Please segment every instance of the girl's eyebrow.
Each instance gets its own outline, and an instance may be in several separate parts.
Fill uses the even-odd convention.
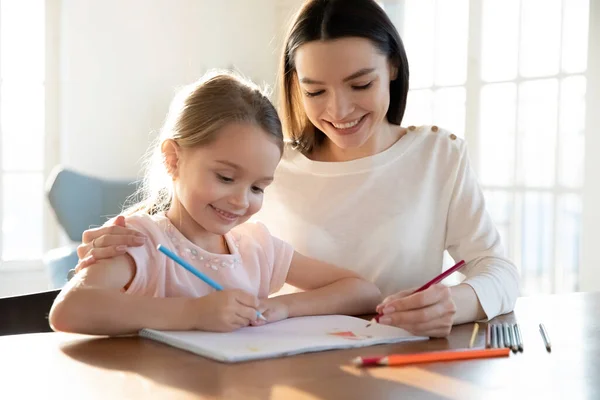
[[[243,168],[237,164],[234,163],[226,160],[216,160],[217,163],[220,163],[231,167],[238,170]]]
[[[224,160],[216,160],[216,162],[221,164],[226,165],[237,170],[243,170],[245,169],[241,166],[237,164],[230,161]],[[259,181],[263,181],[270,182],[274,180],[275,179],[271,176],[267,176],[259,179]]]
[[[373,72],[376,68],[362,68],[343,79],[343,82],[347,82],[354,79],[358,78]],[[300,82],[306,84],[324,84],[324,82],[315,80],[307,77],[302,77],[304,78],[300,78]]]

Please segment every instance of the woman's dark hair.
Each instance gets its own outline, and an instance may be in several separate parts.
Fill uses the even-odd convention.
[[[403,44],[398,32],[384,10],[374,0],[308,0],[299,11],[291,23],[285,42],[279,77],[280,103],[280,115],[286,135],[306,154],[322,144],[326,135],[310,123],[302,105],[302,100],[295,65],[295,51],[302,45],[311,41],[336,39],[347,37],[357,37],[369,39],[381,53],[386,55],[391,64],[397,69],[397,78],[390,82],[390,102],[386,117],[391,124],[400,125],[404,115],[408,90],[409,76],[408,62]]]

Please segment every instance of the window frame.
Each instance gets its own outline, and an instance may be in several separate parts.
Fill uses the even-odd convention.
[[[60,54],[59,50],[60,44],[59,36],[60,28],[60,0],[44,0],[44,19],[45,23],[44,34],[44,54],[45,66],[43,83],[44,87],[44,138],[42,180],[46,182],[54,167],[58,164],[60,159],[59,126],[59,72]],[[4,261],[0,259],[0,272],[15,273],[19,272],[44,271],[43,259],[47,251],[58,246],[63,242],[60,229],[45,195],[45,185],[42,186],[44,202],[42,212],[42,232],[43,236],[42,255],[39,259],[29,259],[25,260],[17,259]],[[3,201],[2,194],[0,189],[0,213],[3,212]],[[5,171],[2,167],[0,174],[0,188],[2,184]],[[3,244],[3,238],[0,234],[0,251]],[[2,156],[0,151],[0,165],[2,165]]]
[[[517,92],[521,83],[543,79],[557,79],[559,86],[564,78],[571,76],[583,76],[587,79],[586,96],[586,117],[584,128],[585,143],[584,150],[585,163],[584,168],[583,187],[568,188],[561,187],[557,178],[554,185],[548,188],[540,188],[516,184],[509,186],[480,185],[484,191],[499,191],[513,197],[513,208],[510,223],[509,243],[504,244],[512,249],[511,257],[520,268],[521,253],[522,231],[522,209],[515,200],[519,194],[538,192],[548,193],[552,197],[553,233],[553,244],[557,243],[558,200],[562,194],[575,194],[581,201],[581,228],[578,279],[578,290],[600,290],[600,269],[593,267],[600,264],[600,254],[595,250],[596,240],[600,235],[596,233],[600,224],[600,159],[597,155],[600,151],[600,137],[596,138],[589,127],[600,126],[600,114],[588,111],[600,109],[600,42],[600,36],[600,3],[590,0],[589,5],[588,66],[583,73],[565,73],[561,71],[553,75],[536,78],[525,78],[518,76],[514,79],[492,83],[513,83],[517,85]],[[484,86],[491,83],[483,81],[480,75],[482,54],[482,41],[483,2],[479,0],[468,0],[469,15],[466,82],[462,86],[466,90],[465,113],[465,128],[464,137],[468,144],[471,164],[476,173],[480,175],[480,161],[481,154],[479,133],[480,127],[481,91]],[[387,13],[403,35],[404,0],[387,0],[382,2]],[[556,253],[553,249],[550,258],[551,266],[548,270],[550,275],[551,293],[562,292],[561,279],[563,271],[556,261]],[[560,133],[557,126],[557,150],[560,145]],[[515,118],[515,133],[517,133],[518,118]],[[426,88],[418,88],[435,90],[440,87],[433,86]],[[515,157],[517,152],[518,140],[516,140]],[[558,179],[558,167],[554,173]]]

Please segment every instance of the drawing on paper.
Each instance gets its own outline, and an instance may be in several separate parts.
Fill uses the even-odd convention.
[[[351,331],[333,331],[327,333],[328,335],[333,336],[341,337],[345,339],[352,340],[363,340],[368,339],[373,337],[369,335],[358,335]]]

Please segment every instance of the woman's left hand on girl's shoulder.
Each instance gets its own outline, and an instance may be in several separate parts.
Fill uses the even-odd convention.
[[[434,337],[444,337],[449,334],[453,325],[456,307],[452,298],[450,288],[442,284],[436,284],[421,292],[413,293],[416,288],[399,292],[384,299],[382,303],[375,309],[381,316],[378,321],[383,324],[400,327],[416,335]]]

